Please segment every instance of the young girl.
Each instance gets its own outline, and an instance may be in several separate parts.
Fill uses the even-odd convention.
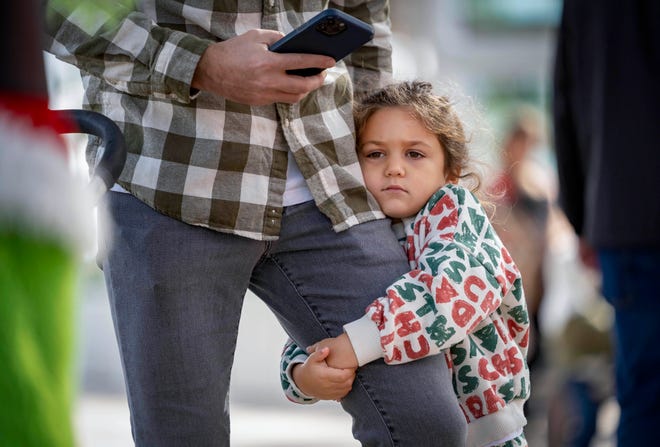
[[[296,402],[310,403],[320,399],[339,399],[349,391],[355,368],[381,358],[391,366],[432,355],[444,354],[453,374],[453,383],[458,402],[468,422],[468,446],[525,446],[523,405],[530,393],[529,376],[526,362],[529,322],[519,271],[491,225],[480,203],[470,191],[458,185],[458,180],[477,176],[467,172],[468,150],[463,127],[447,97],[433,95],[430,83],[405,81],[374,92],[360,101],[355,110],[359,158],[366,184],[384,212],[405,231],[402,242],[407,252],[411,270],[393,283],[382,297],[375,299],[362,318],[345,325],[341,336],[320,341],[308,349],[310,355],[290,341],[285,348],[282,363],[282,383],[288,398]]]

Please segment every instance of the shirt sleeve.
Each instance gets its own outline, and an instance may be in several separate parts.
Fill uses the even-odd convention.
[[[299,347],[293,340],[289,339],[286,343],[283,350],[280,365],[280,378],[282,388],[287,399],[295,403],[304,404],[310,404],[318,402],[320,400],[303,393],[296,385],[292,376],[292,370],[295,365],[300,363],[304,363],[308,357],[306,351]]]
[[[404,363],[438,353],[465,339],[483,320],[498,309],[504,296],[513,285],[518,272],[510,256],[495,234],[481,206],[469,192],[463,189],[448,190],[420,217],[416,218],[414,233],[409,238],[409,249],[416,251],[417,267],[401,277],[387,289],[386,296],[376,299],[367,309],[365,317],[344,327],[357,354],[367,353],[373,357],[375,340],[373,336],[359,338],[352,325],[363,327],[369,320],[378,331],[381,355],[388,364]],[[373,359],[358,357],[358,361],[362,364]],[[367,342],[372,346],[360,346]]]
[[[142,12],[126,11],[119,20],[111,22],[104,16],[92,18],[78,10],[69,13],[59,10],[49,1],[46,25],[46,50],[65,62],[71,63],[85,73],[103,80],[117,89],[128,94],[189,102],[191,98],[191,83],[194,72],[201,55],[212,42],[187,33],[159,26]]]
[[[343,59],[357,91],[365,91],[388,84],[392,81],[392,48],[391,44],[392,38],[389,3],[387,0],[370,0],[364,1],[354,0],[336,1],[329,1],[329,7],[341,10],[371,25],[374,29],[374,38],[370,41]]]

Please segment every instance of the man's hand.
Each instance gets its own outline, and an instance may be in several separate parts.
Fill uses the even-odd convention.
[[[334,368],[349,368],[356,369],[358,366],[358,361],[351,343],[346,333],[344,333],[339,336],[334,338],[329,338],[322,340],[307,348],[307,352],[310,353],[317,351],[324,348],[329,348],[330,351],[326,361],[328,365]]]
[[[270,30],[255,29],[228,40],[210,45],[203,54],[196,68],[192,81],[192,87],[217,94],[235,102],[251,105],[263,105],[277,102],[296,103],[309,93],[322,85],[325,76],[324,72],[313,76],[305,77],[286,74],[286,70],[314,67],[325,69],[335,66],[335,60],[329,56],[302,54],[280,54],[269,51],[268,46],[281,38],[283,33]]]
[[[292,374],[293,379],[297,387],[306,395],[325,400],[338,400],[344,397],[351,390],[353,381],[355,377],[355,369],[338,369],[329,367],[325,361],[329,352],[329,348],[324,348],[311,354],[303,364],[297,364],[293,367]]]

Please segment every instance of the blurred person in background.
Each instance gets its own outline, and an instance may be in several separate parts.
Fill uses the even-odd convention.
[[[540,351],[539,310],[545,293],[544,276],[544,264],[546,253],[549,210],[553,186],[549,173],[541,164],[533,160],[533,151],[539,147],[544,137],[543,122],[540,113],[530,106],[519,106],[513,111],[507,131],[503,139],[501,157],[502,166],[501,172],[489,187],[489,191],[495,203],[495,213],[492,219],[493,225],[521,272],[530,319],[530,345],[528,355],[528,362],[530,369],[534,370]]]
[[[660,420],[660,380],[656,377],[660,367],[660,288],[657,283],[660,273],[660,152],[657,147],[660,136],[660,5],[656,0],[607,1],[565,0],[559,29],[554,76],[554,118],[561,205],[580,238],[584,263],[599,266],[602,273],[602,293],[615,309],[614,335],[615,345],[616,392],[621,411],[616,444],[621,447],[645,445]]]

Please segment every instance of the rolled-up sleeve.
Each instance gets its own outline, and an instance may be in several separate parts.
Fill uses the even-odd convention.
[[[137,96],[174,99],[184,103],[190,101],[192,78],[199,59],[211,42],[187,33],[159,26],[142,12],[127,11],[118,19],[112,20],[101,12],[96,18],[77,10],[67,13],[49,4],[46,25],[46,50],[65,62],[71,63],[85,73],[103,80],[117,90]]]

